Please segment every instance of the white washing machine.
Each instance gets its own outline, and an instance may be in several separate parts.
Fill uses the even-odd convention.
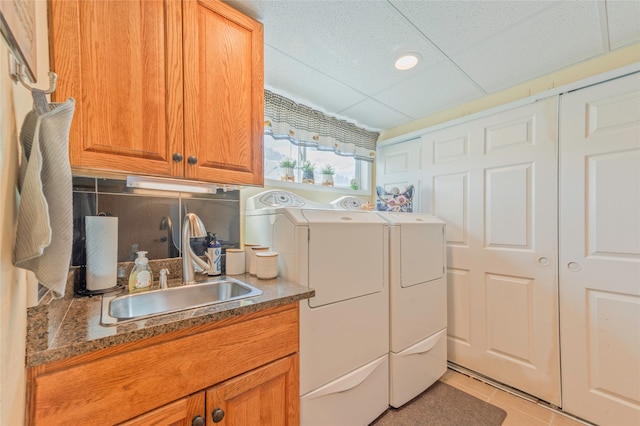
[[[414,398],[429,387],[447,371],[447,297],[445,223],[430,214],[391,212],[374,212],[389,223],[390,289],[390,405],[397,408]],[[346,196],[333,201],[331,205],[338,209],[361,209],[363,202],[356,197]]]
[[[339,210],[327,205],[318,205],[289,192],[273,190],[264,192],[247,199],[245,215],[245,240],[268,246],[279,253],[279,275],[315,290],[315,297],[300,302],[300,373],[301,425],[367,425],[388,408],[389,394],[389,251],[389,225],[383,218],[368,212]]]

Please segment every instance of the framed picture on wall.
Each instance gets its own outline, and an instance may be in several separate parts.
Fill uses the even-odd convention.
[[[0,31],[7,43],[11,52],[14,56],[22,65],[27,75],[32,82],[36,82],[37,68],[36,36],[35,15],[35,0],[0,0]]]

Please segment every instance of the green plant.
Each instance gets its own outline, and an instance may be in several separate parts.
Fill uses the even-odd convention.
[[[284,157],[280,162],[279,166],[284,169],[285,168],[295,168],[297,162],[289,157]]]
[[[352,179],[350,183],[350,188],[354,190],[358,190],[359,189],[359,185],[357,180],[356,179]]]
[[[312,163],[308,160],[304,162],[302,166],[302,170],[305,172],[314,172],[315,170],[315,163]]]
[[[335,170],[333,168],[330,164],[327,164],[326,166],[321,169],[321,174],[328,175],[333,175],[335,174]]]

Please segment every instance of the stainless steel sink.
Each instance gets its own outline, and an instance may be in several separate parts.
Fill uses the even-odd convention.
[[[103,296],[102,307],[102,323],[107,325],[121,323],[128,320],[137,320],[168,313],[191,309],[234,300],[260,295],[262,291],[250,285],[232,278],[226,278],[183,286],[114,297]]]

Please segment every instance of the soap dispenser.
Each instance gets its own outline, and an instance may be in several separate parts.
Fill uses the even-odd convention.
[[[209,242],[207,250],[206,255],[209,260],[210,266],[209,270],[207,272],[209,276],[216,276],[221,275],[221,245],[217,238],[215,233],[211,235],[209,232]]]
[[[137,251],[138,258],[135,260],[135,264],[130,274],[129,281],[129,292],[132,293],[150,289],[151,285],[153,282],[153,274],[146,257],[147,251]]]

